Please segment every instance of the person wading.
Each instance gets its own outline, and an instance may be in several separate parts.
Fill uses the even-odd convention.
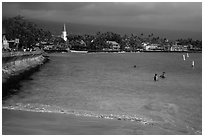
[[[165,76],[165,72],[163,72],[162,75],[159,76],[162,78],[167,78]]]
[[[154,81],[158,81],[158,77],[156,73],[154,76]]]

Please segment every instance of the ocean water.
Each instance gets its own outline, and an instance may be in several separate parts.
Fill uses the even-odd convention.
[[[96,53],[85,54],[69,53],[56,53],[50,55],[50,61],[41,67],[39,71],[35,73],[28,79],[20,82],[20,88],[12,95],[3,99],[3,108],[8,109],[45,112],[72,114],[93,117],[122,120],[139,123],[145,125],[150,126],[155,129],[166,131],[165,134],[202,134],[202,53],[189,53],[189,57],[184,61],[182,57],[184,53]],[[158,81],[153,81],[154,73],[161,74],[166,71],[166,78]],[[195,68],[190,67],[193,60],[195,63]],[[142,129],[145,135],[145,128]]]

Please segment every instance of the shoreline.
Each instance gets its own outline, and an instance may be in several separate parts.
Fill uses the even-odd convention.
[[[2,135],[90,135],[108,135],[108,134],[112,135],[131,134],[135,134],[132,130],[134,129],[130,130],[130,127],[135,128],[135,126],[142,126],[131,122],[114,120],[102,119],[91,117],[76,116],[71,114],[65,115],[67,114],[53,113],[32,112],[24,111],[12,110],[2,109]]]
[[[64,50],[60,51],[54,51],[50,50],[52,51],[46,51],[47,54],[58,53],[73,53],[77,54],[76,53],[80,54],[84,54],[97,53],[124,53],[122,54],[127,53],[202,53],[202,51],[139,51],[131,52],[117,51],[85,51],[81,52],[81,51],[72,52]]]
[[[2,135],[188,135],[199,134],[197,135],[203,134],[199,132],[191,133],[193,132],[179,131],[175,132],[174,129],[170,128],[168,130],[168,124],[164,125],[154,124],[156,125],[142,124],[137,122],[133,122],[113,119],[114,120],[107,119],[103,119],[94,117],[90,117],[78,116],[71,114],[56,113],[40,112],[32,112],[28,111],[14,110],[2,109]]]
[[[75,110],[65,110],[62,108],[56,107],[52,107],[48,105],[36,105],[28,104],[24,105],[20,103],[19,103],[14,106],[3,106],[2,109],[7,110],[23,111],[28,112],[51,113],[61,114],[70,115],[78,116],[83,117],[88,117],[102,119],[116,120],[121,121],[137,122],[137,123],[145,125],[152,125],[156,123],[157,122],[150,120],[152,119],[145,118],[140,115],[135,115],[121,114],[117,113],[119,114],[106,113],[108,114],[97,112],[94,113],[94,112]]]

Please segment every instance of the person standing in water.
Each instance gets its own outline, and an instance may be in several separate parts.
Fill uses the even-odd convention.
[[[183,55],[183,59],[185,62],[185,55]]]
[[[187,57],[189,57],[189,54],[187,52]]]
[[[158,77],[156,73],[154,76],[154,81],[158,81]]]
[[[165,76],[165,72],[163,72],[162,75],[159,76],[162,78],[167,78]]]
[[[192,66],[194,69],[194,65],[195,65],[193,60],[192,62]]]

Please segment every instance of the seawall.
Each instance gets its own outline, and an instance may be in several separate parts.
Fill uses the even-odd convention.
[[[2,76],[3,92],[8,92],[4,90],[13,86],[11,85],[15,85],[15,83],[29,75],[33,72],[37,71],[35,70],[37,69],[49,59],[47,58],[49,57],[45,56],[44,52],[40,51],[35,51],[31,52],[14,52],[2,53]]]

